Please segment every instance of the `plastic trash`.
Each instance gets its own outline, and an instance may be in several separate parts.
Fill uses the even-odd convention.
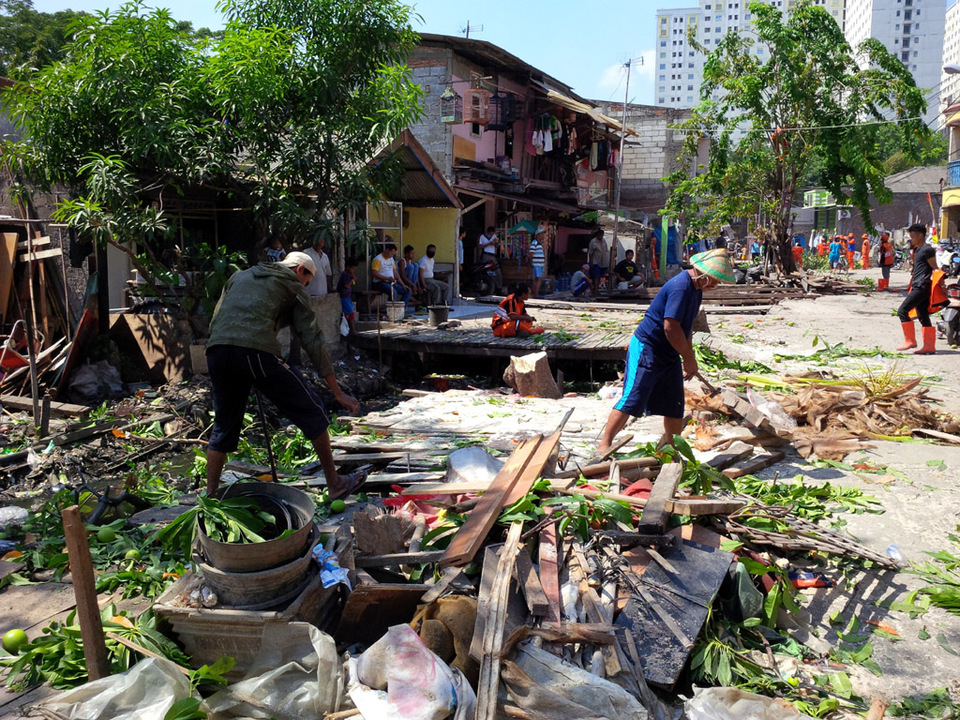
[[[261,651],[250,666],[245,678],[208,698],[205,704],[210,720],[225,718],[262,718],[283,717],[318,718],[338,709],[342,698],[342,684],[341,665],[333,638],[309,623],[299,622],[269,622],[264,625]]]
[[[191,696],[190,682],[175,663],[163,658],[149,658],[138,663],[125,673],[96,680],[43,701],[41,707],[54,712],[60,717],[76,720],[162,720],[173,704]]]
[[[455,720],[471,720],[475,714],[476,696],[460,670],[452,670],[435,654],[425,647],[417,634],[407,624],[390,627],[387,634],[360,656],[347,662],[348,690],[351,699],[366,720],[444,720],[451,717]]]
[[[22,507],[14,506],[4,506],[0,508],[0,529],[4,529],[11,526],[19,526],[23,524],[29,516],[28,511]]]
[[[906,562],[901,553],[899,548],[897,544],[892,544],[886,549],[885,554],[892,559],[900,563]]]
[[[750,388],[747,388],[747,396],[750,403],[766,416],[770,421],[774,428],[781,431],[790,431],[797,428],[797,422],[785,412],[781,406],[776,402],[765,398]]]
[[[448,456],[447,462],[446,481],[451,483],[462,482],[492,482],[503,465],[503,462],[494,457],[479,447],[471,446],[456,450]]]
[[[622,386],[614,385],[606,385],[599,389],[598,395],[601,400],[610,401],[619,400],[622,394],[623,389]]]
[[[716,687],[712,688],[696,688],[692,699],[686,701],[685,708],[689,720],[813,720],[810,716],[799,713],[795,708],[770,698],[742,691],[738,688],[728,687]]]
[[[835,583],[820,572],[814,572],[790,570],[788,574],[790,580],[794,588],[824,588],[833,587]]]
[[[318,544],[312,551],[313,556],[320,568],[321,581],[324,588],[328,588],[337,584],[344,584],[348,590],[352,590],[352,586],[348,576],[348,571],[339,565],[339,557],[337,553],[330,550],[326,550],[322,544]]]

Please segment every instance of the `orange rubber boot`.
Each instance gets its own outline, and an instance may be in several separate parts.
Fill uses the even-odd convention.
[[[930,355],[936,353],[935,345],[936,343],[936,328],[932,326],[921,328],[923,345],[922,347],[914,351],[914,354],[923,355]]]
[[[916,337],[914,323],[911,321],[905,323],[901,323],[904,339],[904,344],[898,347],[897,350],[900,351],[911,349],[917,347]]]

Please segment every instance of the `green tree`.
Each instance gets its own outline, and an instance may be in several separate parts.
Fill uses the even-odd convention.
[[[403,60],[418,38],[409,26],[410,9],[391,0],[305,0],[296,4],[281,0],[224,2],[228,23],[221,36],[195,31],[163,10],[148,10],[139,2],[79,19],[62,60],[23,78],[25,83],[4,95],[10,113],[29,140],[9,146],[3,160],[16,176],[46,191],[57,185],[68,187],[70,196],[60,203],[55,216],[97,239],[127,251],[140,269],[156,277],[165,270],[158,249],[177,236],[175,222],[164,210],[164,198],[190,193],[225,194],[254,211],[256,240],[274,234],[300,240],[341,226],[334,223],[377,193],[389,176],[384,169],[369,171],[365,165],[376,150],[419,116],[419,92]],[[178,257],[186,256],[190,248],[179,248]],[[25,193],[26,182],[13,188]]]
[[[62,59],[64,46],[71,40],[70,25],[85,13],[66,10],[50,14],[36,11],[31,0],[0,0],[0,75],[7,77],[14,73],[15,69],[21,66],[40,68]]]
[[[904,65],[875,39],[866,39],[855,49],[848,44],[834,19],[822,8],[800,0],[785,20],[780,10],[756,1],[748,6],[753,19],[749,32],[726,34],[706,60],[700,103],[682,126],[688,132],[680,170],[666,179],[674,185],[666,210],[685,220],[688,227],[713,227],[736,218],[753,218],[751,228],[771,239],[775,262],[782,271],[793,270],[790,240],[791,208],[801,181],[811,169],[818,168],[823,184],[839,201],[857,208],[870,228],[869,203],[871,194],[881,203],[890,201],[878,139],[882,127],[894,128],[897,146],[915,154],[929,132],[920,117],[926,109],[925,97]],[[701,142],[710,142],[710,163],[688,172]],[[699,52],[707,50],[692,39]]]

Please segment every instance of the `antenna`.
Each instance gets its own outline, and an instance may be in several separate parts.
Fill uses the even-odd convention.
[[[465,34],[465,38],[469,40],[471,31],[472,29],[476,32],[481,32],[484,30],[484,26],[480,24],[479,28],[475,27],[471,27],[470,21],[468,20],[465,27],[461,27],[460,32]]]

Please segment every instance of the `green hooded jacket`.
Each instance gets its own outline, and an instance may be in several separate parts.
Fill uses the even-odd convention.
[[[334,374],[333,366],[325,349],[323,339],[310,298],[298,279],[293,269],[277,263],[263,262],[251,268],[234,273],[227,282],[213,314],[210,325],[210,337],[206,346],[229,345],[259,350],[278,356],[282,354],[277,335],[282,328],[289,326],[299,339],[303,349],[324,377]]]

